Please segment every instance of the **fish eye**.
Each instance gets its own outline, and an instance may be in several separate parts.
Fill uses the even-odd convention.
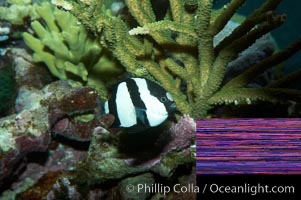
[[[162,97],[161,96],[160,101],[164,103],[164,101],[165,103],[167,99],[166,98],[166,97]]]

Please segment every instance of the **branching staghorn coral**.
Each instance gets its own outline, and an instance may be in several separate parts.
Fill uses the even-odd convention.
[[[20,25],[25,24],[28,17],[32,19],[35,19],[39,17],[35,10],[35,4],[33,3],[40,3],[48,1],[49,0],[6,0],[6,2],[11,5],[8,7],[4,7],[0,6],[0,19],[3,19],[10,22],[10,23]]]
[[[25,43],[34,51],[33,57],[35,61],[39,62],[41,61],[47,64],[52,74],[61,79],[66,80],[68,79],[68,73],[71,73],[77,76],[83,81],[87,81],[88,69],[92,67],[97,62],[97,58],[100,56],[101,48],[96,42],[89,39],[85,30],[84,27],[77,24],[77,19],[69,13],[60,10],[56,8],[54,9],[50,4],[46,3],[41,6],[37,6],[36,10],[46,23],[45,27],[38,21],[33,21],[31,25],[38,38],[34,37],[32,34],[24,33],[23,35]],[[87,66],[86,67],[84,57],[89,57],[92,61],[91,66]],[[44,51],[47,47],[51,50]],[[67,28],[72,30],[68,32]]]
[[[301,91],[297,90],[278,88],[272,87],[279,84],[275,83],[266,87],[258,88],[247,88],[247,84],[263,72],[285,60],[301,48],[301,39],[284,50],[267,58],[256,64],[226,84],[222,85],[228,64],[236,58],[240,52],[246,49],[262,36],[281,25],[285,20],[285,15],[275,15],[274,11],[282,0],[268,0],[246,18],[242,24],[215,47],[213,42],[214,36],[220,32],[240,7],[244,4],[246,0],[233,0],[217,11],[212,10],[213,0],[170,0],[168,10],[163,20],[157,21],[152,5],[150,0],[125,0],[126,7],[139,26],[135,28],[126,20],[119,16],[108,15],[104,8],[104,1],[88,0],[78,0],[76,3],[56,0],[54,4],[61,6],[68,5],[68,9],[90,30],[99,37],[101,46],[108,48],[132,76],[142,76],[157,81],[172,94],[180,112],[190,114],[195,117],[207,117],[211,108],[218,104],[230,103],[241,104],[249,104],[257,100],[276,102],[283,100],[283,95],[292,100],[300,100]],[[288,80],[278,80],[284,82]]]
[[[9,7],[0,7],[3,13],[16,12],[22,14],[18,15],[6,16],[1,14],[0,18],[8,21],[14,24],[21,24],[33,20],[30,24],[34,33],[23,32],[23,38],[27,46],[34,51],[32,59],[36,62],[44,62],[48,67],[51,73],[58,78],[62,80],[67,80],[73,85],[87,85],[94,86],[99,92],[103,98],[106,98],[106,83],[112,81],[116,82],[116,76],[122,74],[123,70],[115,59],[107,53],[107,50],[103,49],[97,40],[86,31],[84,26],[69,12],[59,9],[47,2],[39,4],[29,0],[25,1],[11,0]]]
[[[91,85],[97,88],[104,99],[106,96],[106,87],[103,80],[109,80],[109,78],[104,76],[100,77],[102,73],[104,74],[106,70],[115,75],[122,73],[122,69],[117,64],[114,59],[110,58],[95,39],[91,38],[83,25],[70,13],[57,8],[48,3],[44,3],[40,5],[35,5],[35,12],[38,14],[40,21],[36,20],[31,23],[31,25],[37,36],[36,37],[28,33],[24,33],[23,36],[25,43],[34,51],[33,58],[35,62],[45,62],[52,74],[62,80],[71,80],[76,81],[84,85]],[[99,77],[94,77],[96,73]]]

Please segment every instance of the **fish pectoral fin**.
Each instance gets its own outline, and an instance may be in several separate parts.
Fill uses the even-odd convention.
[[[144,109],[139,108],[135,108],[136,115],[139,121],[144,125],[148,125],[148,121],[146,115],[146,110]]]

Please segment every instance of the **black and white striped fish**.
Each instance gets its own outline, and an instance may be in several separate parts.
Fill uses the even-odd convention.
[[[104,108],[105,114],[111,114],[115,116],[115,120],[112,127],[127,128],[129,133],[135,133],[143,131],[151,127],[155,127],[161,124],[175,111],[176,107],[175,103],[170,93],[154,82],[143,78],[129,78],[117,84],[113,89],[112,94],[109,100],[105,102]]]

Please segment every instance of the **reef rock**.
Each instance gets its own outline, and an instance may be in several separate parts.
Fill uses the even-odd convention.
[[[72,88],[65,82],[59,81],[53,83],[38,91],[27,96],[26,102],[36,102],[19,113],[0,119],[0,181],[11,174],[15,164],[26,155],[31,152],[37,152],[46,151],[51,140],[50,131],[55,123],[64,116],[87,112],[95,109],[97,93],[92,87],[86,87]],[[89,129],[86,129],[86,133],[89,134]],[[75,136],[78,132],[74,132]],[[79,137],[83,137],[78,133]],[[85,135],[85,137],[89,137],[89,135]],[[74,99],[71,97],[77,97]]]

